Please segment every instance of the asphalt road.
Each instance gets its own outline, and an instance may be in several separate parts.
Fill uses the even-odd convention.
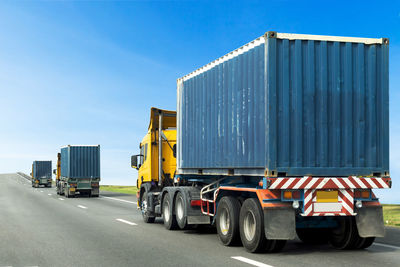
[[[79,198],[67,199],[56,194],[54,188],[32,188],[29,181],[17,174],[0,174],[0,266],[208,266],[322,266],[400,266],[400,230],[393,228],[387,229],[387,238],[377,240],[378,243],[363,251],[338,251],[326,245],[320,246],[306,245],[297,240],[289,242],[282,252],[277,254],[251,254],[246,252],[243,247],[226,247],[220,244],[215,229],[206,229],[179,231],[166,231],[160,219],[154,224],[144,224],[140,214],[136,209],[135,197],[123,194],[102,192],[100,198]]]

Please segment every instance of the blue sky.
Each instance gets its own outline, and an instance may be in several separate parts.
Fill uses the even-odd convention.
[[[138,152],[138,144],[147,130],[150,106],[154,106],[166,109],[176,110],[176,79],[271,30],[281,32],[366,37],[390,37],[390,104],[391,174],[394,181],[393,190],[377,191],[384,203],[400,203],[400,104],[400,1],[196,1],[2,1],[0,4],[0,112],[0,172],[30,171],[30,163],[36,159],[52,159],[54,163],[60,147],[67,144],[101,144],[102,166],[102,179],[104,184],[116,184],[131,185],[136,182],[136,171],[130,168],[130,155]]]

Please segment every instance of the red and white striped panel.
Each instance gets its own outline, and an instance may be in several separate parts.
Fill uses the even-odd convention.
[[[391,178],[373,177],[362,177],[360,178],[355,176],[345,177],[317,177],[305,176],[300,178],[287,178],[289,177],[282,178],[267,178],[269,183],[268,189],[272,190],[273,189],[362,189],[385,188],[391,188]]]
[[[338,203],[336,204],[341,205],[340,210],[336,211],[325,211],[321,210],[315,211],[315,205],[322,204],[325,203],[317,203],[317,199],[316,195],[317,189],[306,189],[304,193],[304,213],[300,214],[303,216],[351,216],[356,215],[354,212],[354,189],[338,189]]]

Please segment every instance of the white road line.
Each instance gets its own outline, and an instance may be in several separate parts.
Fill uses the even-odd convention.
[[[136,225],[138,224],[122,219],[115,219],[118,221],[131,225]]]
[[[239,256],[238,256],[232,256],[234,257],[230,257],[233,259],[244,262],[251,265],[261,267],[274,267],[270,265],[269,265],[253,260],[243,257]]]
[[[76,206],[83,209],[87,209],[88,208],[82,205],[78,205]]]
[[[373,243],[373,245],[375,245],[385,247],[396,249],[400,249],[400,247],[398,246],[391,245],[379,243],[374,242],[376,243]]]
[[[137,202],[134,202],[121,199],[111,197],[107,197],[103,196],[100,198],[105,198],[114,200],[128,203],[133,204],[137,204]]]
[[[50,196],[53,194],[48,194]]]
[[[63,201],[65,199],[62,198],[58,198],[58,199]]]
[[[43,191],[39,191],[42,193],[43,193]]]

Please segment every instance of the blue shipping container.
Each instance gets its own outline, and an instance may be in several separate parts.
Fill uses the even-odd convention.
[[[37,179],[42,178],[51,178],[52,176],[52,162],[50,161],[34,161],[32,167],[33,168],[32,171],[33,177]]]
[[[100,178],[100,145],[92,146],[79,146],[69,145],[61,148],[61,176],[68,178]]]
[[[290,34],[267,32],[265,35],[179,79],[177,83],[177,114],[178,142],[177,165],[179,174],[217,174],[287,176],[319,175],[332,176],[365,175],[389,175],[389,111],[388,64],[389,42],[385,37],[377,39]]]

